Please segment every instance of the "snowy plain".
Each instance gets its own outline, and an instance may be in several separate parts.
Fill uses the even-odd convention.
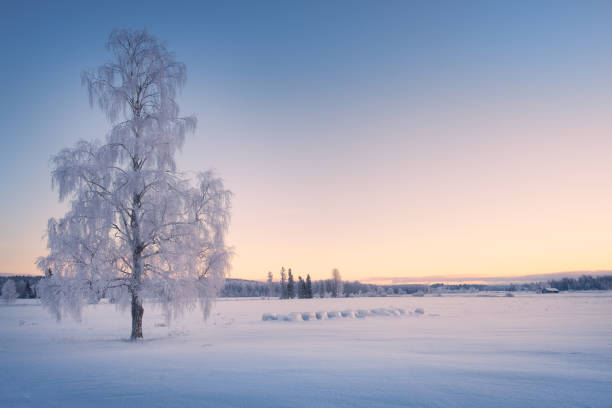
[[[218,299],[211,317],[205,324],[197,310],[166,326],[160,310],[145,304],[144,341],[129,342],[130,316],[105,303],[86,307],[81,324],[68,319],[59,324],[34,301],[19,301],[14,305],[0,305],[0,407],[481,407],[612,407],[612,292],[548,294],[520,293],[515,296],[450,295],[446,296],[286,300],[238,299]],[[367,310],[390,307],[406,309],[406,315],[356,317],[303,321],[262,321],[263,313],[287,315],[292,312]],[[422,307],[424,314],[408,313]]]

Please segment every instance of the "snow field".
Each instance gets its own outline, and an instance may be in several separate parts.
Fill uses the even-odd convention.
[[[123,313],[108,303],[85,307],[81,324],[68,319],[59,325],[35,302],[17,301],[17,305],[0,305],[0,407],[88,408],[93,407],[385,407],[609,407],[612,400],[612,292],[545,295],[516,293],[514,297],[485,297],[467,296],[271,300],[253,299],[219,299],[207,323],[196,309],[167,326],[161,309],[145,303],[142,341],[130,342],[130,310]],[[278,323],[263,321],[262,314],[288,317],[297,310],[315,310],[315,320]],[[333,320],[322,320],[327,311],[353,311],[356,318],[337,317]],[[391,303],[405,315],[370,315],[372,310],[388,310]],[[423,309],[423,315],[415,313],[418,307]]]

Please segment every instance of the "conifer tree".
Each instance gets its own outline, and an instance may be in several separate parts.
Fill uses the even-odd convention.
[[[332,297],[342,297],[343,293],[343,284],[339,270],[335,268],[332,272]]]
[[[25,292],[24,297],[27,298],[34,298],[36,297],[31,285],[29,281],[26,281]]]
[[[281,292],[280,297],[282,299],[287,299],[288,297],[287,284],[285,268],[283,266],[281,269],[281,279],[280,283],[281,289],[280,287]]]
[[[291,268],[289,268],[288,271],[287,292],[287,297],[291,299],[295,298],[295,285],[293,276]]]
[[[305,298],[313,298],[312,284],[311,279],[309,274],[308,274],[306,279],[305,288]]]
[[[305,283],[301,276],[299,276],[298,279],[298,298],[302,299],[305,298]]]

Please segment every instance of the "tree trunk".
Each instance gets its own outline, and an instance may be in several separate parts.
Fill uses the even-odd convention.
[[[131,312],[132,318],[132,325],[131,340],[135,340],[143,338],[142,327],[142,320],[144,312],[144,309],[142,305],[142,302],[138,295],[133,293],[132,296]]]

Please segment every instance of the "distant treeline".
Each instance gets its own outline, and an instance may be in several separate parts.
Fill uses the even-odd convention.
[[[0,276],[0,287],[1,289],[8,280],[13,280],[17,294],[18,298],[26,299],[33,298],[37,298],[36,291],[36,286],[39,281],[42,277],[40,276],[16,276],[12,277]]]
[[[544,282],[497,284],[445,284],[441,283],[427,284],[412,284],[384,285],[366,284],[355,281],[342,281],[341,297],[359,297],[417,295],[451,293],[469,293],[489,291],[505,291],[509,292],[528,291],[540,291],[546,287],[556,288],[560,291],[603,290],[612,290],[612,276],[594,276],[584,275],[577,278],[566,278]],[[280,282],[263,282],[246,280],[228,279],[220,297],[283,297]],[[312,289],[313,297],[332,297],[337,283],[332,279],[312,281]]]
[[[595,277],[587,275],[583,275],[578,278],[563,278],[559,280],[552,280],[548,282],[550,286],[559,290],[560,291],[566,291],[570,290],[574,291],[585,290],[612,290],[612,276],[597,276]]]
[[[226,279],[226,283],[220,294],[220,297],[283,297],[281,283],[277,282],[272,283],[238,279]],[[382,288],[372,284],[364,284],[357,281],[351,282],[347,281],[343,281],[343,290],[341,296],[376,296],[381,293],[385,292]],[[335,287],[335,283],[333,279],[312,281],[312,297],[333,297]],[[299,279],[294,288],[295,297],[302,297],[307,298],[311,296],[307,290],[306,295],[300,295]]]
[[[464,293],[487,291],[539,291],[546,287],[556,288],[561,291],[604,290],[612,290],[612,275],[604,276],[596,276],[585,275],[575,278],[565,278],[543,282],[516,284],[459,284],[447,285],[442,283],[424,284],[378,285],[361,283],[357,281],[344,281],[339,285],[335,279],[312,281],[310,290],[304,291],[305,286],[300,289],[300,281],[294,283],[294,289],[295,297],[361,297],[438,294],[455,292]],[[219,296],[224,297],[284,297],[281,282],[266,282],[238,279],[226,279],[226,283]],[[16,276],[10,277],[0,276],[0,288],[9,279],[13,280],[19,299],[36,298],[36,285],[42,277],[38,276]]]

